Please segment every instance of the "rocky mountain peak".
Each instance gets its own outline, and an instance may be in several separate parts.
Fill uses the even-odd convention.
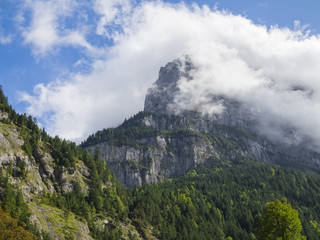
[[[161,67],[159,72],[159,76],[155,83],[149,88],[146,96],[145,101],[144,111],[148,112],[152,112],[158,114],[164,114],[173,113],[173,109],[168,107],[174,103],[174,98],[179,91],[178,82],[182,77],[191,80],[192,78],[190,72],[195,69],[195,67],[188,56],[181,59],[177,59],[171,62],[167,63],[165,67]]]
[[[254,111],[244,104],[234,99],[221,95],[212,94],[209,104],[221,106],[222,112],[209,113],[204,111],[201,105],[194,106],[189,100],[187,95],[181,96],[180,79],[187,79],[187,81],[197,81],[193,77],[193,73],[197,72],[197,68],[193,63],[190,57],[186,56],[184,57],[170,62],[160,69],[158,78],[151,88],[149,88],[145,99],[144,112],[151,112],[157,115],[168,114],[178,115],[189,118],[198,119],[205,119],[216,123],[234,127],[239,127],[252,130],[256,125],[256,119],[254,115]],[[201,126],[201,129],[207,129],[210,127]],[[181,98],[184,101],[181,105]],[[201,130],[196,128],[195,128],[195,130]]]

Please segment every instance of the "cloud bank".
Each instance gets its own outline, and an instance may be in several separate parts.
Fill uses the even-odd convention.
[[[56,29],[66,29],[60,19],[67,16],[78,17],[79,12],[75,12],[76,1],[59,0],[66,3],[66,10],[61,12],[50,8],[50,13],[46,19],[36,13],[38,8],[32,8],[33,19],[24,29],[25,42],[33,47],[34,53],[39,55],[50,52],[51,48],[66,44],[72,44],[89,49],[100,49],[101,54],[92,58],[91,72],[84,73],[75,73],[46,85],[41,84],[36,86],[33,95],[23,94],[21,99],[29,103],[28,112],[41,120],[51,134],[56,134],[79,142],[98,129],[116,126],[136,112],[143,109],[144,98],[147,90],[156,79],[160,67],[170,61],[188,54],[199,70],[194,73],[194,82],[180,81],[181,93],[189,97],[188,104],[199,105],[208,112],[214,112],[207,99],[213,94],[221,94],[245,103],[260,113],[261,125],[271,126],[270,119],[295,127],[298,131],[311,137],[320,143],[320,36],[312,35],[296,22],[294,30],[258,25],[244,17],[204,6],[179,4],[169,4],[161,2],[143,2],[139,4],[124,0],[107,1],[97,0],[91,10],[97,17],[89,32],[113,42],[102,46],[95,46],[87,32],[77,30],[62,32]],[[43,22],[48,22],[51,29],[46,29],[53,37],[49,39],[47,34],[41,27]],[[70,41],[70,36],[76,33],[80,37]],[[45,39],[40,41],[39,36]]]

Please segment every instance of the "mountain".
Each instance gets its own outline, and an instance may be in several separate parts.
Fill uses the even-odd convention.
[[[319,153],[305,144],[290,144],[272,140],[258,131],[259,123],[243,104],[223,96],[212,96],[212,100],[224,105],[225,111],[213,114],[202,114],[200,106],[183,109],[176,105],[180,97],[179,79],[184,78],[193,81],[191,71],[197,71],[189,59],[170,62],[160,70],[159,78],[149,91],[146,98],[145,111],[138,113],[116,128],[101,130],[89,137],[80,147],[70,141],[50,136],[38,127],[36,119],[24,114],[18,114],[11,108],[0,87],[0,239],[98,239],[131,239],[136,240],[145,239],[184,240],[188,239],[249,240],[259,239],[256,230],[263,210],[267,203],[278,199],[297,210],[302,224],[302,234],[311,240],[320,239],[320,179],[318,163]],[[287,136],[294,137],[292,128]]]
[[[192,72],[197,70],[188,56],[169,63],[160,69],[159,77],[149,90],[145,99],[145,106],[144,111],[127,120],[117,128],[102,130],[88,137],[86,141],[82,143],[82,147],[93,154],[96,148],[100,148],[101,158],[105,160],[111,170],[123,185],[129,188],[140,186],[144,183],[157,183],[167,178],[182,176],[190,169],[213,158],[223,158],[235,162],[249,159],[263,162],[280,164],[286,166],[297,166],[308,167],[318,171],[320,162],[320,153],[308,147],[307,140],[302,144],[295,140],[294,129],[288,128],[288,136],[294,144],[289,144],[280,140],[275,141],[260,133],[259,128],[259,123],[252,111],[242,103],[224,96],[212,95],[212,104],[223,104],[223,112],[211,114],[203,114],[200,106],[182,108],[179,104],[179,81],[183,78],[193,82]]]

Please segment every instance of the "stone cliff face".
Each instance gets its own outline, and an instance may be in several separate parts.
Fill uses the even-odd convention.
[[[196,120],[196,118],[163,115],[159,116],[151,113],[140,113],[120,126],[119,128],[129,128],[127,125],[135,126],[136,131],[146,128],[153,130],[151,136],[142,138],[133,136],[131,144],[112,144],[106,140],[99,143],[87,146],[86,149],[93,155],[96,148],[100,148],[101,156],[106,162],[108,166],[123,185],[130,189],[136,186],[140,186],[144,183],[156,183],[165,179],[185,174],[189,169],[207,161],[209,158],[217,158],[231,161],[242,161],[246,159],[252,159],[265,162],[293,165],[297,162],[305,161],[309,166],[314,166],[318,164],[319,154],[305,149],[299,148],[288,148],[285,150],[267,139],[253,134],[247,130],[239,130],[238,128],[215,124],[208,120]]]
[[[161,135],[157,135],[153,137],[138,139],[137,142],[139,146],[112,146],[106,142],[91,146],[87,148],[92,154],[97,146],[99,147],[101,152],[101,157],[106,160],[107,164],[122,184],[129,188],[136,186],[140,186],[144,183],[156,183],[166,178],[176,176],[180,176],[187,172],[189,168],[205,161],[210,156],[215,155],[214,149],[209,142],[204,140],[200,137],[196,136],[192,136],[170,137]]]
[[[320,154],[302,146],[283,145],[273,142],[257,133],[258,126],[253,113],[241,103],[223,96],[212,96],[212,101],[223,103],[224,111],[220,114],[204,115],[197,111],[188,109],[183,111],[175,107],[175,97],[179,92],[179,79],[184,78],[192,81],[192,71],[196,71],[196,67],[192,63],[188,57],[183,60],[176,60],[161,68],[158,79],[148,91],[145,101],[144,112],[123,123],[118,129],[133,129],[137,132],[144,129],[152,129],[152,136],[129,136],[131,144],[124,143],[116,144],[103,139],[93,143],[87,142],[83,145],[93,154],[95,148],[100,147],[101,156],[123,185],[129,188],[140,186],[144,183],[155,183],[167,178],[183,175],[191,168],[212,158],[218,158],[230,161],[242,161],[246,159],[252,159],[265,162],[293,165],[302,163],[306,166],[318,167],[320,160]]]

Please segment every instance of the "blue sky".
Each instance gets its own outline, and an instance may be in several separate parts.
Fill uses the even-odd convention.
[[[49,132],[79,142],[98,129],[116,126],[125,118],[143,109],[143,99],[148,87],[156,80],[159,68],[168,62],[186,53],[196,45],[195,41],[203,41],[203,45],[209,44],[210,40],[220,44],[223,38],[226,43],[226,48],[236,50],[239,57],[249,65],[255,65],[254,60],[259,63],[256,67],[268,72],[269,63],[262,61],[262,56],[252,56],[247,59],[249,43],[260,41],[263,49],[264,40],[245,34],[238,40],[244,44],[230,43],[233,35],[237,37],[237,30],[225,37],[219,29],[227,22],[236,26],[244,26],[243,31],[259,31],[272,39],[279,37],[279,43],[285,38],[292,38],[303,45],[304,52],[308,52],[311,42],[312,37],[318,38],[320,30],[319,1],[251,0],[191,1],[163,1],[99,0],[84,1],[70,0],[24,0],[18,1],[0,0],[0,83],[14,108],[19,111],[34,115]],[[188,32],[188,24],[193,25],[195,31],[201,33],[202,23],[211,29],[210,18],[216,19],[212,26],[222,37],[215,37],[215,32],[205,38],[193,39],[183,48],[178,48],[179,42],[192,37]],[[177,23],[176,29],[166,31],[163,16],[167,16],[170,21]],[[318,55],[305,57],[316,66],[316,62],[312,62]],[[181,19],[185,19],[186,23],[185,30],[179,32],[183,23]],[[277,28],[281,33],[270,33],[271,28]],[[283,55],[290,57],[289,49]],[[208,10],[203,9],[202,5],[208,5]],[[153,17],[159,15],[159,20]],[[224,16],[229,14],[233,17]],[[297,44],[293,44],[295,49]]]

